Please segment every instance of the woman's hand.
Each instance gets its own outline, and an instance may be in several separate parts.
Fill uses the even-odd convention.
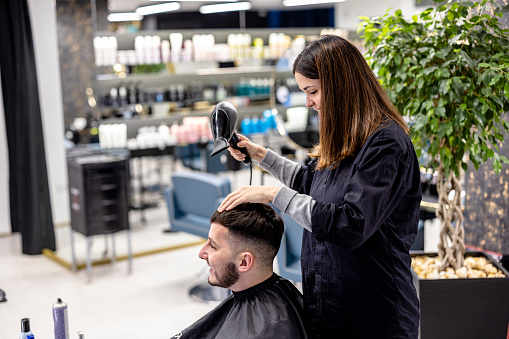
[[[225,198],[217,210],[222,213],[225,210],[230,210],[240,204],[245,203],[268,203],[272,201],[277,193],[280,189],[280,187],[272,186],[245,186],[231,193]]]
[[[267,153],[267,149],[259,145],[252,142],[246,137],[242,135],[237,135],[241,141],[236,144],[240,147],[245,147],[250,157],[260,163]],[[245,161],[245,154],[236,149],[229,147],[228,149],[230,153],[236,160],[241,161]]]

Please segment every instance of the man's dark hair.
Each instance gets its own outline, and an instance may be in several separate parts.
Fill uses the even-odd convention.
[[[276,213],[272,207],[266,204],[256,203],[245,203],[237,206],[234,209],[221,212],[216,211],[211,217],[210,222],[215,223],[227,228],[232,239],[232,245],[238,252],[247,250],[253,253],[263,265],[272,267],[273,261],[279,249],[280,244],[284,229],[284,223],[280,216]]]

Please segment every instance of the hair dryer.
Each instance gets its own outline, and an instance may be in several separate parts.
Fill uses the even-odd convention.
[[[211,157],[216,155],[225,150],[230,146],[240,151],[245,154],[244,164],[251,164],[251,159],[245,148],[237,146],[237,143],[241,141],[235,132],[235,128],[238,118],[236,109],[230,102],[220,102],[215,107],[210,116],[210,124],[214,142],[213,149],[211,153]]]

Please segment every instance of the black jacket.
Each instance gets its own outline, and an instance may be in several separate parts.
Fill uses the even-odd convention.
[[[316,202],[311,215],[312,232],[304,230],[302,257],[303,285],[305,305],[311,324],[311,332],[318,338],[418,338],[419,306],[415,288],[412,282],[410,248],[415,239],[418,223],[421,194],[419,165],[413,146],[408,136],[400,126],[391,121],[371,135],[356,155],[343,160],[337,168],[315,171],[316,160],[301,169],[297,175],[292,189],[311,196]]]

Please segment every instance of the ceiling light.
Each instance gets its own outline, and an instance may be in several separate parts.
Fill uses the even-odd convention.
[[[283,0],[283,6],[288,6],[286,7],[294,6],[313,5],[320,4],[337,3],[346,1],[344,0]]]
[[[166,12],[179,10],[181,6],[180,7],[180,3],[176,2],[171,2],[167,3],[161,4],[147,6],[139,7],[135,10],[136,13],[140,15],[147,15]]]
[[[140,15],[133,12],[129,12],[131,13],[112,13],[107,16],[108,21],[111,22],[136,21],[139,21],[143,19],[143,16]]]
[[[252,7],[250,2],[238,2],[234,3],[227,3],[221,4],[205,5],[200,7],[199,11],[203,14],[208,14],[222,12],[235,11],[239,11],[248,10]]]
[[[179,2],[218,2],[218,0],[179,0]],[[229,2],[235,2],[239,0],[222,0],[220,1]],[[165,1],[169,1],[167,0],[150,0],[149,1],[154,2],[161,1],[159,2]]]

